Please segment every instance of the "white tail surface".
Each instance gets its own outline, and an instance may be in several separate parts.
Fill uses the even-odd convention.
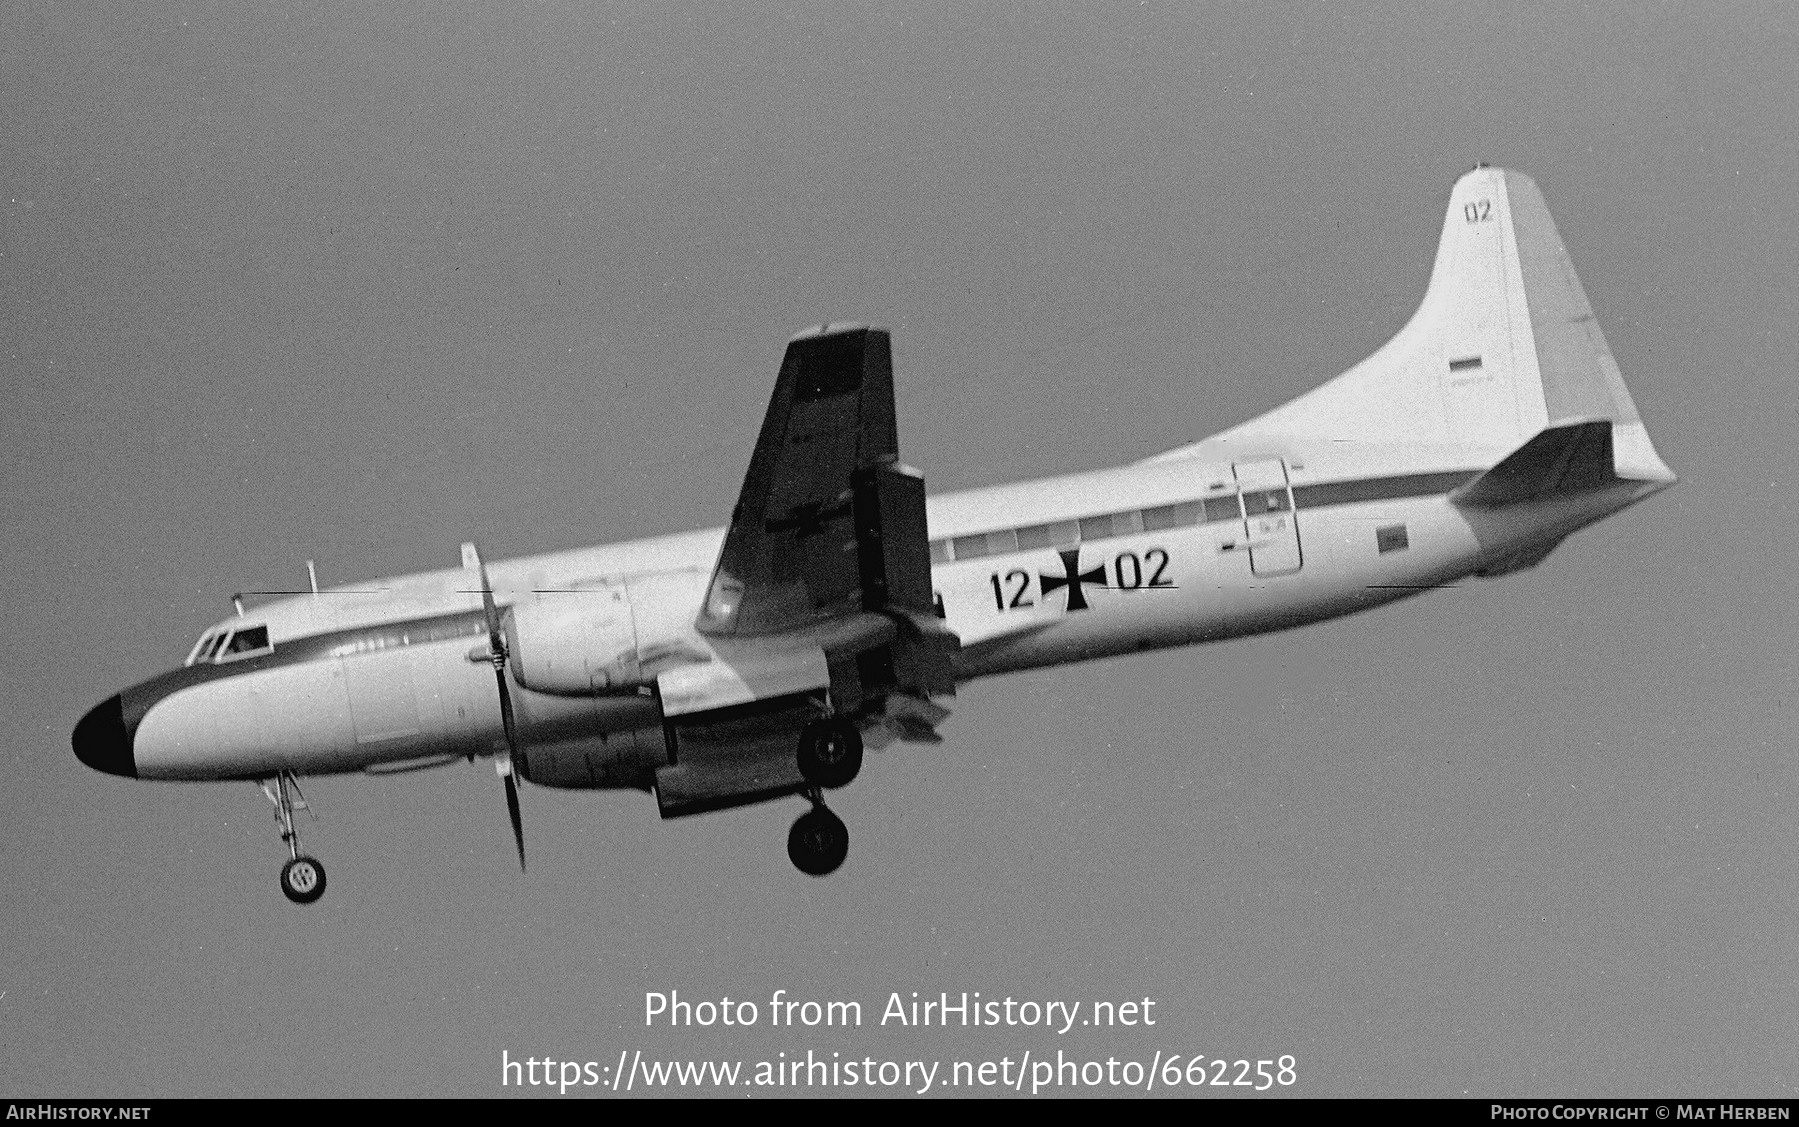
[[[1415,315],[1391,341],[1348,372],[1279,408],[1216,436],[1213,442],[1289,436],[1345,442],[1450,445],[1510,451],[1551,425],[1575,421],[1610,420],[1618,476],[1646,480],[1673,480],[1673,475],[1656,455],[1535,182],[1518,172],[1481,167],[1461,177],[1452,190],[1428,290]]]

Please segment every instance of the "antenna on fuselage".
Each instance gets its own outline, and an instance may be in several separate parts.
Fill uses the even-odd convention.
[[[237,593],[232,596],[232,601],[237,615],[240,617],[244,616],[245,610],[243,600],[244,596],[240,593]]]
[[[319,594],[319,590],[316,571],[315,561],[311,559],[307,559],[306,564],[311,590],[311,593],[315,596]]]

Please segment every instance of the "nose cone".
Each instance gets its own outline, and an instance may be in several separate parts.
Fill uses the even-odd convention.
[[[126,777],[137,777],[131,737],[124,723],[121,697],[116,695],[91,709],[77,724],[72,734],[72,744],[76,757],[87,766],[98,771]]]

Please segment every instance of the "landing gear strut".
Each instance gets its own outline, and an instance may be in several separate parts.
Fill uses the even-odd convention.
[[[322,896],[326,887],[326,875],[322,864],[314,858],[300,854],[301,846],[293,815],[296,809],[310,810],[292,772],[284,771],[277,775],[273,790],[266,782],[262,784],[263,793],[276,806],[276,817],[281,827],[281,837],[290,854],[290,859],[281,869],[280,882],[283,893],[289,900],[299,904],[312,903]]]
[[[813,876],[825,876],[839,868],[848,854],[848,831],[842,820],[824,806],[821,792],[815,786],[804,793],[814,806],[794,822],[789,832],[788,851],[793,864],[801,871]]]

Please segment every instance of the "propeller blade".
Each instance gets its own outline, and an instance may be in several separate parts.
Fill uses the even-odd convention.
[[[522,820],[517,788],[513,772],[509,771],[503,776],[510,817],[522,873],[525,870],[525,854],[522,827]]]
[[[465,542],[461,547],[462,565],[465,570],[474,572],[479,581],[483,607],[491,648],[496,657],[504,657],[504,642],[500,619],[487,569],[474,544]]]
[[[498,657],[504,657],[504,637],[499,613],[494,598],[490,581],[484,563],[480,568],[481,591],[483,599],[483,605],[488,627],[490,644]]]
[[[505,668],[506,657],[503,651],[495,654],[493,661],[496,677],[503,730],[509,757],[518,751],[514,713]]]
[[[519,751],[514,712],[506,671],[508,656],[500,613],[497,607],[487,570],[473,544],[462,545],[463,566],[478,573],[484,613],[488,629],[490,655],[495,672],[502,723],[507,750],[495,759],[496,770],[503,778],[511,824],[522,871],[526,870],[522,825],[522,818],[514,769],[514,760]]]

